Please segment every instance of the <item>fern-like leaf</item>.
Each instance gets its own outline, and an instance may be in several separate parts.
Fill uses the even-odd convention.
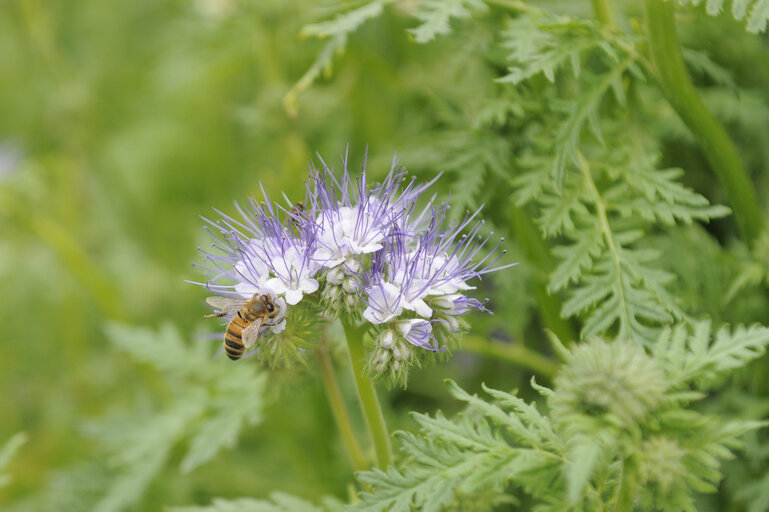
[[[769,343],[769,328],[758,326],[745,327],[739,326],[731,333],[726,327],[719,329],[712,341],[710,321],[696,323],[691,334],[686,326],[682,325],[663,331],[654,347],[655,357],[664,363],[673,387],[679,387],[693,381],[705,383],[726,372],[741,367],[764,354]]]
[[[549,287],[552,291],[569,290],[562,311],[564,316],[584,315],[583,337],[609,332],[641,344],[651,343],[656,337],[660,326],[685,315],[666,288],[674,275],[655,267],[660,251],[640,246],[645,225],[687,223],[707,220],[725,215],[730,211],[724,207],[710,205],[704,197],[683,186],[677,181],[681,174],[679,169],[656,169],[656,158],[636,154],[631,148],[619,146],[610,151],[599,147],[596,159],[599,163],[590,163],[578,153],[581,174],[569,173],[565,178],[560,192],[545,178],[550,174],[540,157],[524,162],[524,166],[534,169],[516,177],[513,184],[519,187],[514,199],[519,203],[537,202],[541,213],[537,221],[545,235],[568,241],[552,249],[559,262],[550,277]]]
[[[759,33],[764,31],[769,21],[769,0],[733,0],[731,12],[733,17],[739,21],[746,20],[746,29],[750,32]],[[724,8],[725,0],[706,0],[706,12],[714,16],[719,14]],[[692,5],[696,6],[702,4],[704,0],[677,0],[677,3],[684,6]]]
[[[540,13],[520,16],[510,21],[503,35],[503,46],[509,51],[508,56],[511,63],[508,74],[500,78],[500,82],[519,83],[541,73],[552,83],[555,79],[556,72],[561,68],[570,66],[574,76],[579,76],[581,69],[580,60],[583,54],[598,48],[609,60],[616,60],[618,56],[617,51],[609,44],[597,25],[588,20],[582,20]]]
[[[328,40],[310,67],[285,95],[283,99],[283,104],[286,111],[293,116],[297,115],[298,108],[297,104],[299,94],[309,88],[321,74],[330,74],[334,56],[343,51],[346,46],[349,35],[359,29],[365,22],[380,15],[386,5],[391,3],[395,0],[373,0],[357,8],[341,14],[329,21],[306,25],[300,30],[300,35],[304,37],[315,37]]]
[[[602,32],[599,26],[590,21],[543,14],[531,14],[521,16],[512,21],[504,34],[503,45],[510,50],[509,58],[512,63],[508,74],[497,80],[501,82],[519,83],[541,73],[551,82],[555,81],[556,71],[569,65],[574,76],[580,78],[581,90],[574,100],[555,100],[552,105],[566,117],[558,129],[555,142],[556,156],[552,162],[552,171],[555,190],[560,192],[568,164],[577,162],[577,147],[587,126],[598,140],[602,140],[599,120],[599,109],[607,92],[613,91],[616,98],[623,105],[625,101],[624,90],[620,82],[624,72],[634,69],[635,55],[626,53],[622,46]],[[582,69],[581,61],[588,56],[601,63],[602,73]]]
[[[500,402],[489,403],[460,389],[455,383],[448,382],[451,394],[471,405],[466,414],[449,419],[439,413],[434,417],[418,414],[414,417],[420,427],[421,434],[399,433],[403,451],[409,455],[410,465],[400,470],[391,467],[386,471],[377,470],[361,473],[358,477],[374,489],[375,493],[363,493],[361,502],[353,506],[350,510],[372,512],[376,510],[406,511],[415,509],[438,511],[454,505],[465,497],[494,490],[499,494],[507,481],[518,478],[537,493],[558,477],[558,466],[562,456],[552,445],[556,444],[546,418],[518,398],[503,392],[489,390]],[[512,413],[510,407],[522,414]],[[513,439],[517,442],[513,445],[508,439]]]
[[[232,447],[244,425],[254,425],[261,420],[262,398],[266,383],[265,376],[257,373],[253,366],[220,364],[212,360],[206,346],[185,344],[178,330],[167,324],[158,331],[113,324],[107,327],[108,336],[117,346],[138,361],[155,367],[166,379],[166,389],[175,390],[172,403],[158,412],[91,424],[86,430],[112,454],[109,462],[117,474],[93,509],[98,512],[116,512],[139,500],[147,486],[168,462],[170,451],[184,440],[191,439],[188,452],[180,464],[183,471],[190,471],[213,458],[223,448]]]
[[[102,428],[93,427],[89,429],[92,436],[100,439],[112,453],[110,465],[119,469],[119,475],[111,481],[103,496],[91,509],[95,512],[118,512],[140,499],[149,483],[163,468],[167,462],[171,448],[183,437],[189,423],[195,421],[203,411],[203,407],[195,400],[185,400],[174,407],[133,424],[129,423],[120,430],[116,430],[113,424]]]
[[[312,37],[325,38],[348,34],[355,31],[366,22],[381,15],[385,6],[395,0],[374,0],[354,9],[341,14],[332,20],[308,25],[304,26],[300,32],[300,36],[305,37]]]
[[[455,18],[466,18],[472,15],[472,10],[486,10],[487,8],[484,2],[480,0],[422,0],[413,16],[421,21],[421,25],[409,30],[418,44],[431,41],[439,35],[444,35],[450,33],[450,19]]]
[[[447,132],[438,137],[435,144],[440,150],[439,157],[426,159],[420,163],[426,167],[439,169],[449,175],[453,175],[455,180],[451,188],[450,200],[452,207],[449,215],[451,220],[455,221],[462,218],[467,212],[477,210],[483,186],[491,173],[509,182],[508,167],[511,145],[508,139],[482,127],[475,129],[464,129]],[[412,160],[419,162],[419,157],[415,156]]]
[[[715,366],[712,362],[700,364],[694,360],[719,360],[718,367],[726,371],[742,366],[758,352],[734,347],[724,350],[736,338],[719,334],[707,357],[692,356],[710,345],[697,336],[686,345],[661,341],[663,348],[649,355],[644,348],[626,341],[608,343],[597,338],[564,351],[566,363],[552,390],[539,387],[548,397],[549,417],[511,393],[485,388],[492,401],[473,395],[448,381],[450,394],[469,405],[464,412],[453,418],[415,414],[420,432],[398,434],[407,459],[404,467],[360,473],[359,478],[371,487],[351,509],[356,512],[464,509],[458,504],[479,501],[490,489],[498,495],[511,484],[526,491],[537,500],[534,510],[611,510],[615,506],[620,482],[637,482],[629,501],[637,501],[650,509],[694,511],[693,492],[713,492],[721,476],[719,461],[733,457],[732,450],[742,447],[740,436],[767,424],[759,421],[726,421],[686,408],[689,402],[703,397],[702,393],[680,390],[679,369],[697,366],[687,379],[697,386],[706,366]],[[737,329],[742,338],[756,336]],[[707,322],[697,329],[709,331]],[[754,347],[756,342],[743,342]]]
[[[266,378],[260,376],[245,382],[249,392],[243,393],[244,381],[231,380],[222,384],[230,384],[229,388],[220,389],[216,397],[210,402],[214,410],[211,416],[204,419],[198,427],[190,442],[189,452],[181,462],[181,471],[188,472],[210,460],[223,448],[230,448],[234,446],[243,427],[247,425],[255,425],[261,422],[261,413],[264,404],[262,398],[266,390]]]

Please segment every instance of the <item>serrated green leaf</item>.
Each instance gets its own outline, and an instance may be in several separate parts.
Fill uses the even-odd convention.
[[[667,330],[660,336],[660,341],[655,348],[655,356],[665,363],[672,385],[680,387],[692,381],[705,383],[712,380],[718,375],[743,366],[764,354],[769,343],[769,328],[758,326],[744,327],[739,325],[732,333],[725,327],[720,329],[711,342],[710,322],[700,322],[695,325],[694,333],[690,335],[684,326],[678,326],[673,331]]]
[[[459,19],[471,16],[473,10],[484,11],[488,8],[482,0],[421,0],[413,16],[421,21],[421,25],[409,30],[416,42],[421,43],[429,42],[439,35],[444,35],[450,33],[450,19],[455,18]]]
[[[262,396],[265,391],[266,377],[261,376],[246,382],[238,381],[238,387],[225,396],[218,397],[215,402],[215,410],[213,415],[203,421],[192,438],[188,452],[182,461],[180,467],[183,472],[188,472],[210,460],[223,448],[230,448],[234,446],[243,427],[261,422],[261,414],[263,406]],[[248,393],[244,393],[240,389],[248,389]]]
[[[742,20],[747,12],[750,11],[746,27],[749,32],[757,33],[762,32],[766,29],[766,25],[769,20],[769,0],[733,0],[731,12],[735,19]],[[706,12],[711,15],[718,15],[724,7],[724,0],[707,0],[706,7]],[[699,5],[702,0],[676,0],[681,5]]]
[[[332,20],[324,22],[306,25],[300,30],[300,36],[305,37],[318,37],[322,38],[348,34],[355,31],[366,22],[371,19],[378,17],[383,11],[385,5],[393,2],[393,0],[375,0],[362,6],[339,15]]]

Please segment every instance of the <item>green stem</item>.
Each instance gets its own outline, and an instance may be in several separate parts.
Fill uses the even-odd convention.
[[[592,0],[593,6],[597,19],[605,25],[609,27],[616,27],[616,17],[610,0]]]
[[[369,429],[374,445],[377,458],[377,464],[380,469],[385,469],[392,464],[393,459],[390,438],[384,416],[378,400],[373,382],[365,373],[366,355],[363,340],[365,330],[354,325],[347,321],[343,321],[343,325],[348,347],[351,364],[358,396],[366,423]]]
[[[637,476],[636,467],[631,458],[625,458],[622,463],[620,482],[616,494],[614,512],[632,512],[635,499],[635,495],[637,484]]]
[[[539,14],[543,12],[541,9],[527,4],[523,1],[517,0],[484,0],[487,4],[516,12],[525,12]]]
[[[626,297],[625,284],[621,276],[623,275],[622,260],[620,254],[620,248],[615,239],[613,231],[610,225],[609,220],[604,201],[594,181],[588,163],[580,151],[577,155],[579,163],[579,166],[585,179],[586,186],[593,197],[593,200],[603,236],[606,245],[609,252],[612,256],[612,260],[614,267],[614,273],[619,281],[619,287],[622,293],[618,293],[618,309],[620,309],[620,317],[624,319],[625,325],[630,325],[632,317]]]
[[[356,471],[363,471],[369,468],[354,432],[340,389],[335,377],[333,365],[331,360],[326,342],[324,337],[321,347],[316,350],[317,355],[320,363],[321,374],[324,385],[333,416],[345,444],[349,456]]]
[[[552,271],[555,267],[555,262],[538,229],[525,212],[515,206],[511,206],[509,211],[510,219],[516,239],[524,254],[528,263],[532,265],[534,271],[532,288],[538,308],[539,313],[545,326],[558,336],[566,344],[576,339],[576,332],[571,322],[561,316],[562,305],[558,296],[550,294],[546,284]]]
[[[660,85],[669,102],[694,135],[723,186],[744,239],[752,245],[764,227],[763,214],[752,183],[733,143],[724,129],[707,108],[695,89],[684,65],[677,34],[673,3],[660,0],[645,0],[645,7],[650,49]]]
[[[509,343],[506,344],[487,341],[479,337],[466,335],[462,337],[462,350],[497,359],[503,360],[526,368],[533,371],[550,380],[552,380],[558,369],[558,364],[521,344],[517,343],[513,344]]]

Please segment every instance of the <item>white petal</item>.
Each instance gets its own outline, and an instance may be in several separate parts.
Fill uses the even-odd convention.
[[[286,292],[287,288],[285,284],[281,279],[277,278],[271,278],[265,282],[265,287],[272,289],[276,294],[283,294]]]
[[[303,292],[300,290],[290,289],[285,290],[285,299],[288,305],[295,305],[301,300],[303,296]]]
[[[415,311],[419,315],[425,318],[431,318],[433,310],[427,305],[425,301],[421,299],[418,299],[414,301],[410,301],[411,310]]]
[[[312,293],[318,290],[319,286],[319,282],[317,280],[310,278],[301,278],[299,288],[304,293]]]
[[[363,313],[363,317],[371,323],[377,325],[383,323],[378,316],[376,310],[372,309],[371,307],[367,307]]]
[[[277,334],[278,334],[284,331],[286,327],[286,322],[285,317],[281,322],[276,325],[271,327],[270,329],[272,333]]]
[[[380,250],[383,246],[378,243],[374,243],[370,242],[365,245],[359,245],[356,240],[351,239],[347,239],[349,245],[352,252],[356,254],[366,254]]]
[[[401,311],[399,307],[399,311],[397,313],[391,312],[383,316],[380,312],[370,307],[368,307],[363,313],[364,318],[368,320],[371,323],[375,325],[381,324],[387,322],[399,315]]]
[[[244,298],[250,298],[259,291],[260,288],[251,284],[247,282],[240,282],[235,285],[235,291],[240,294]]]
[[[397,323],[397,327],[400,332],[405,338],[408,334],[414,326],[419,323],[424,323],[424,321],[419,319],[408,319],[410,320],[405,320]]]
[[[454,302],[464,296],[461,294],[447,294],[433,299],[433,304],[437,307],[443,309],[452,310],[454,307]]]
[[[347,255],[346,247],[332,249],[324,247],[319,247],[315,252],[312,259],[321,266],[328,267],[335,267],[344,261]]]

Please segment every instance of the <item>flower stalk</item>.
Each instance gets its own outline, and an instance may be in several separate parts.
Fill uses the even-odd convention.
[[[546,282],[555,267],[554,259],[547,246],[542,239],[540,232],[524,210],[512,205],[509,212],[510,223],[513,227],[516,239],[530,264],[535,269],[533,291],[538,308],[539,314],[545,326],[568,344],[577,339],[575,328],[570,321],[562,317],[561,312],[563,306],[558,296],[549,292]]]
[[[763,214],[750,179],[734,145],[725,130],[708,109],[698,94],[684,65],[675,24],[673,3],[660,0],[645,0],[645,7],[649,44],[659,83],[670,104],[694,135],[723,186],[743,237],[749,245],[753,244],[764,228]]]
[[[614,510],[617,512],[632,512],[634,505],[637,488],[637,478],[636,465],[631,458],[626,458],[622,461],[620,482],[616,495],[616,500]]]
[[[365,367],[367,359],[363,341],[365,329],[357,326],[345,319],[343,323],[356,389],[365,420],[374,445],[377,461],[377,466],[381,469],[385,469],[392,464],[393,458],[389,433],[373,382],[365,373]]]
[[[517,343],[497,343],[485,340],[479,337],[471,335],[465,335],[462,340],[462,350],[484,356],[509,362],[530,370],[550,380],[553,379],[559,367],[558,364],[521,344]]]
[[[333,416],[341,435],[353,466],[356,471],[363,471],[369,468],[354,432],[339,386],[336,380],[333,366],[326,342],[325,337],[323,343],[316,351],[320,365],[321,375]]]
[[[592,0],[594,11],[598,20],[608,27],[616,27],[616,19],[611,0]]]

